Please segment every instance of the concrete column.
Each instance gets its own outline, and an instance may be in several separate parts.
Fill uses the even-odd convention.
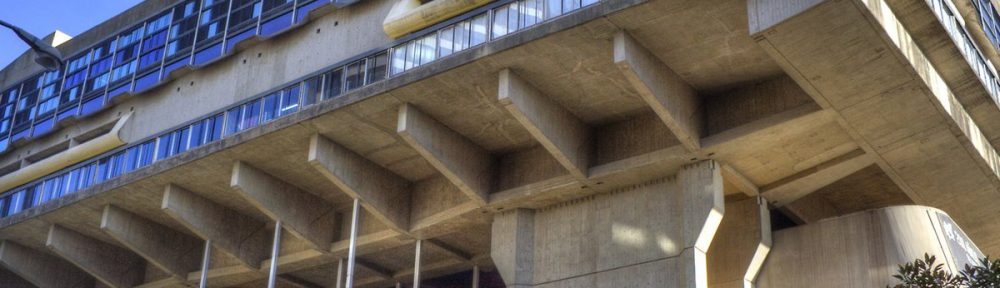
[[[728,288],[753,287],[761,267],[771,247],[770,214],[765,201],[759,197],[755,197],[726,202],[726,214],[712,243],[707,256],[709,288]]]
[[[508,287],[531,287],[533,281],[532,276],[534,263],[533,259],[534,245],[534,211],[527,209],[517,209],[500,213],[494,216],[494,221],[492,227],[492,244],[491,255],[501,276]]]

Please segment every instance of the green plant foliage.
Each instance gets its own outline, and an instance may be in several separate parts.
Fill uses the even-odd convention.
[[[1000,288],[1000,260],[990,260],[989,257],[984,258],[975,266],[966,265],[964,269],[955,275],[945,270],[942,264],[936,263],[936,257],[927,254],[921,259],[917,259],[912,262],[899,265],[897,272],[893,277],[901,282],[894,286],[886,286],[890,288]]]

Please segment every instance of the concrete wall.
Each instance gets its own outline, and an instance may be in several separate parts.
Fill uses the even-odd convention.
[[[381,23],[394,1],[363,1],[351,6],[336,10],[282,35],[250,47],[203,68],[194,71],[147,92],[142,93],[107,110],[42,138],[34,139],[28,144],[0,157],[0,166],[7,166],[33,154],[108,123],[128,112],[134,111],[133,117],[122,131],[121,136],[128,144],[162,132],[233,104],[287,84],[308,74],[374,49],[388,47],[390,40],[381,29]],[[85,33],[91,40],[82,49],[116,32],[115,27],[131,27],[128,20],[140,21],[161,10],[150,7],[145,3],[121,15],[129,14],[138,9],[145,12],[142,17],[130,16],[126,19],[112,18],[109,22],[122,22],[114,25],[103,24]],[[88,41],[75,39],[63,45],[74,45]],[[19,60],[10,67],[31,66]],[[93,36],[94,31],[103,32],[102,37]],[[24,78],[12,76],[0,79]]]
[[[921,206],[897,206],[862,212],[774,232],[773,247],[764,265],[757,283],[759,287],[883,287],[898,283],[893,277],[898,265],[920,258],[926,253],[936,256],[939,264],[945,264],[945,270],[954,271],[968,261],[963,252],[952,249],[953,245],[968,239],[951,221],[948,215],[937,209]],[[979,252],[971,242],[965,242],[970,247]]]
[[[536,210],[519,209],[495,215],[493,226],[492,254],[494,262],[508,287],[707,287],[705,253],[719,223],[723,212],[721,176],[715,162],[707,161],[686,167],[677,176],[623,189],[614,192],[571,201]]]

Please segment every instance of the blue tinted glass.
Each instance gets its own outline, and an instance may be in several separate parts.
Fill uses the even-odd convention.
[[[90,187],[93,183],[95,177],[96,163],[92,163],[80,168],[80,176],[79,189],[84,189]]]
[[[262,23],[260,28],[261,32],[260,34],[264,36],[271,36],[291,26],[292,16],[291,11],[282,15]]]
[[[209,124],[205,127],[210,130],[206,134],[206,142],[212,142],[217,140],[222,137],[223,127],[225,117],[223,114],[219,114],[209,120]]]
[[[158,138],[159,145],[157,155],[157,159],[165,159],[171,155],[171,141],[173,133],[168,133]]]
[[[141,57],[140,57],[138,69],[143,69],[151,66],[155,64],[158,64],[163,55],[163,49],[161,48],[145,54]]]
[[[226,126],[225,135],[230,135],[234,134],[240,130],[240,124],[242,112],[242,107],[235,107],[227,110]]]
[[[72,193],[77,191],[79,185],[81,168],[78,168],[73,170],[66,174],[62,187],[63,187],[63,195]]]
[[[211,61],[217,59],[221,54],[221,43],[218,43],[207,48],[203,50],[196,52],[194,56],[194,65],[202,65],[206,64]]]
[[[248,129],[254,127],[258,124],[258,119],[260,115],[260,100],[255,100],[244,105],[244,110],[243,121],[241,125],[241,130]]]
[[[281,108],[278,116],[282,116],[290,114],[298,110],[299,106],[299,93],[300,89],[298,85],[293,87],[285,90],[282,95],[281,102]]]
[[[263,121],[269,121],[277,117],[278,113],[278,102],[279,98],[276,94],[272,94],[264,97],[263,102],[264,102],[263,107]]]
[[[191,125],[190,134],[191,134],[190,139],[190,148],[194,148],[200,146],[204,143],[204,131],[205,121],[200,121]]]
[[[189,131],[187,128],[180,130],[175,132],[172,140],[172,154],[175,155],[182,152],[186,151],[188,143]]]

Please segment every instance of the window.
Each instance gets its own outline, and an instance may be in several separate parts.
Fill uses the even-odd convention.
[[[268,95],[263,98],[263,112],[262,121],[269,121],[278,117],[279,99],[280,101],[279,93],[273,93],[275,94]]]
[[[19,89],[15,88],[3,93],[0,97],[0,135],[5,137],[11,129],[14,114],[14,110],[17,99],[18,90]]]
[[[327,74],[326,79],[325,77],[327,83],[325,93],[326,94],[324,99],[330,99],[335,98],[341,95],[343,91],[343,72],[341,69],[337,69]]]
[[[253,100],[253,101],[244,105],[243,120],[241,124],[240,130],[245,130],[254,127],[258,124],[258,120],[260,116],[261,104],[259,100]]]
[[[300,89],[298,85],[294,85],[294,86],[287,88],[282,92],[281,97],[280,109],[278,115],[279,117],[290,114],[294,112],[298,111],[299,105],[299,91]]]
[[[225,135],[228,136],[240,131],[240,125],[242,113],[242,107],[238,106],[230,109],[227,111],[226,122],[226,126]]]
[[[209,46],[222,35],[223,30],[226,19],[229,1],[219,1],[205,0],[199,21],[199,27],[197,33],[196,45],[200,48]]]
[[[165,50],[165,57],[172,60],[178,57],[184,57],[194,43],[194,32],[198,23],[197,15],[198,1],[188,1],[174,7],[173,16],[174,22],[170,27],[167,36],[167,44]]]
[[[316,103],[321,97],[322,90],[321,87],[323,79],[323,74],[318,76],[312,77],[304,81],[302,90],[304,94],[302,98],[303,98],[303,105],[308,106]]]
[[[386,53],[381,53],[369,58],[367,62],[368,63],[367,80],[364,82],[367,84],[373,83],[385,79],[387,70],[387,62],[388,62]]]
[[[358,88],[362,86],[365,72],[365,61],[363,58],[362,60],[349,64],[344,68],[345,81],[346,87],[345,91],[349,91]]]
[[[205,133],[205,143],[209,143],[221,139],[223,131],[223,127],[225,120],[225,114],[219,114],[206,120],[206,124],[205,126],[207,130]]]
[[[235,33],[244,29],[257,26],[258,19],[261,14],[262,4],[260,1],[244,0],[233,0],[228,26],[229,33]]]

